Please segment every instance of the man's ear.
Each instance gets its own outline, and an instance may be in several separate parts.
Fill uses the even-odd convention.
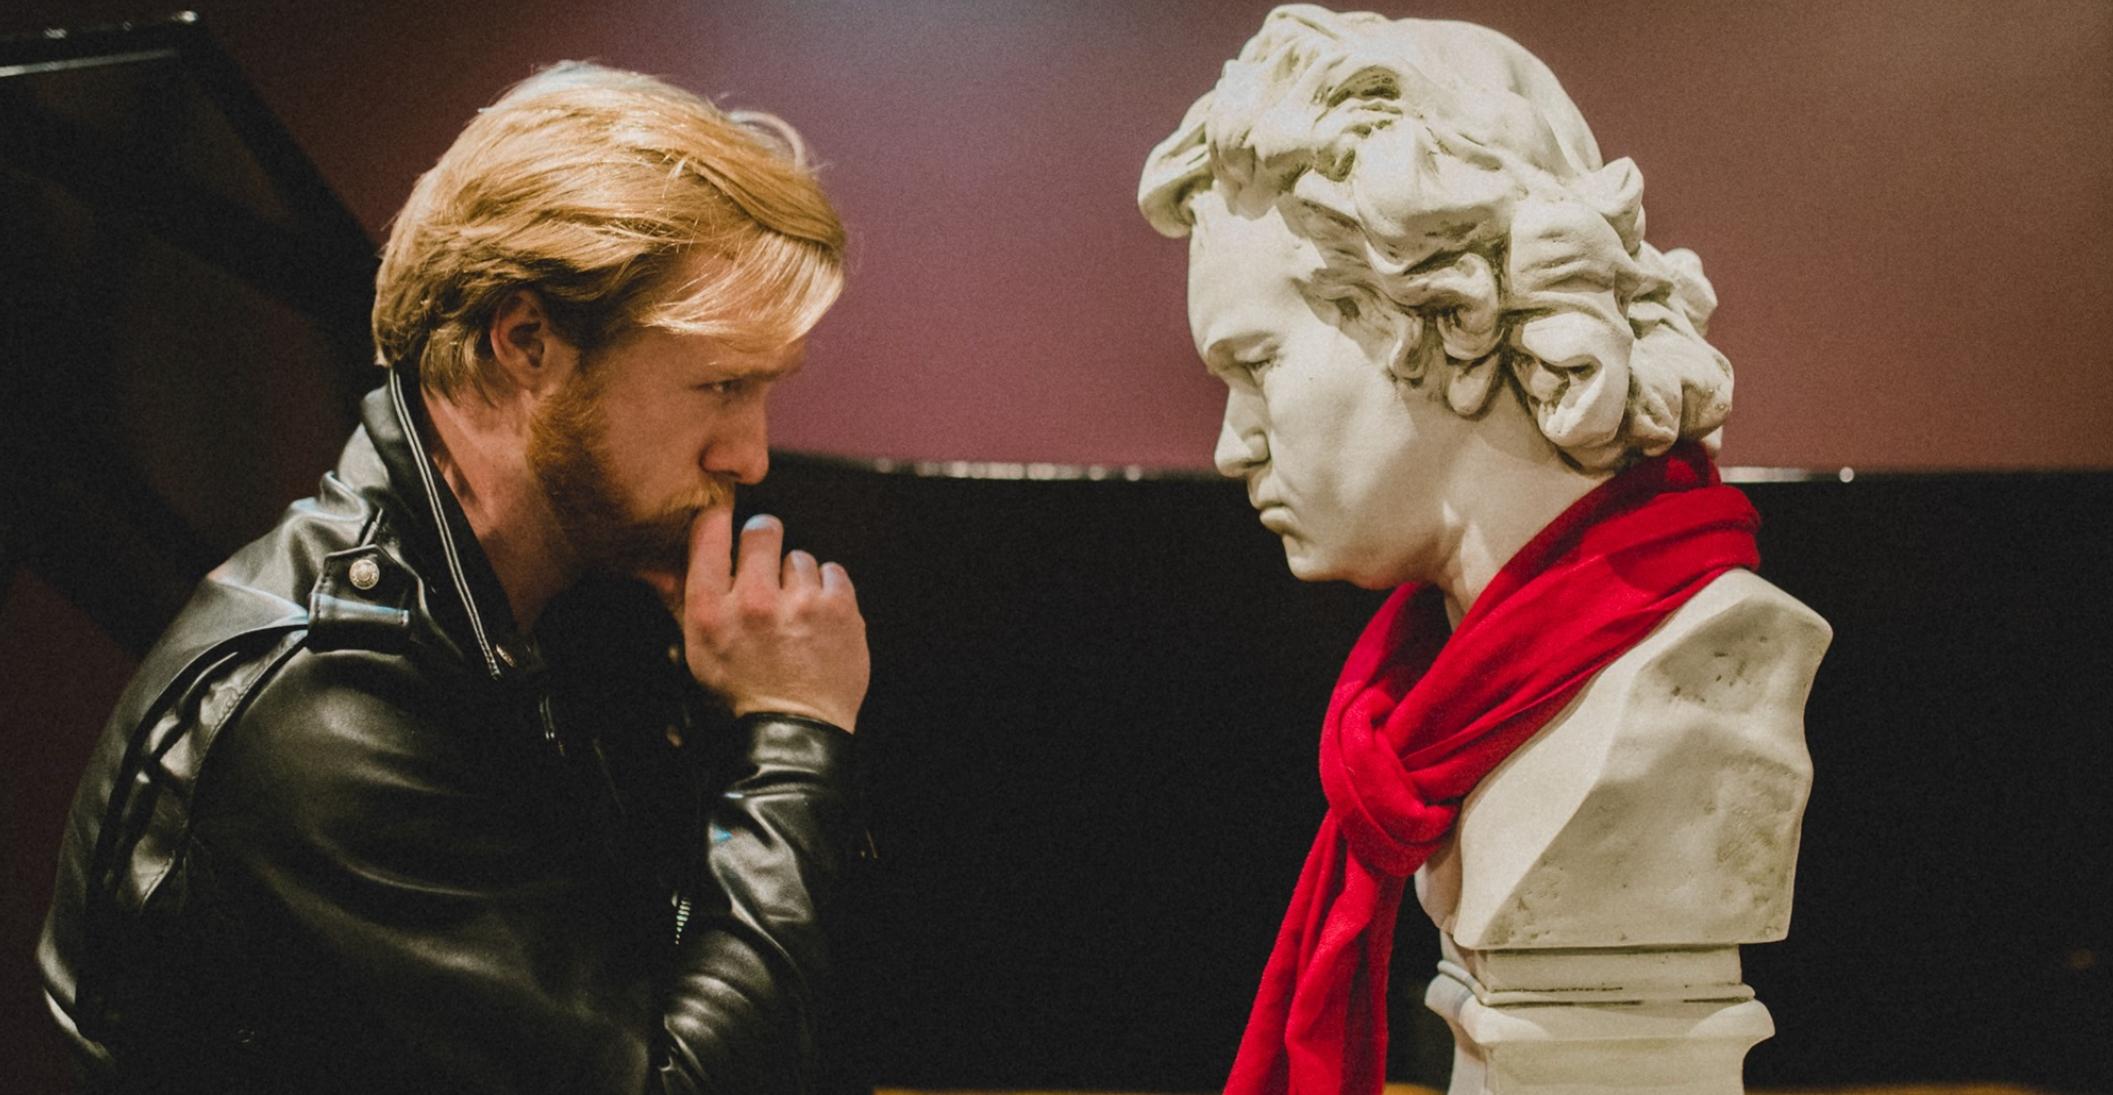
[[[515,390],[528,393],[542,393],[554,390],[568,379],[578,363],[578,350],[554,327],[545,303],[533,289],[521,288],[510,291],[497,307],[487,328],[488,342],[498,369]]]

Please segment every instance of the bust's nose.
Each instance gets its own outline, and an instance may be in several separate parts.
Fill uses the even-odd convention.
[[[1264,426],[1266,420],[1260,394],[1234,388],[1229,393],[1220,432],[1214,451],[1214,465],[1222,475],[1232,478],[1245,478],[1249,472],[1267,461],[1269,453]]]

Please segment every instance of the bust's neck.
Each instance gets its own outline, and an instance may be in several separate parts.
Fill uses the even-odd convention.
[[[1448,470],[1444,501],[1448,543],[1430,580],[1444,592],[1450,621],[1456,626],[1504,565],[1547,525],[1612,474],[1580,471],[1564,461],[1512,393],[1498,393],[1485,417],[1471,426]]]

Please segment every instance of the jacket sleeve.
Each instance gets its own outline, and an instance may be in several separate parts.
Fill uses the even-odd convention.
[[[521,728],[463,698],[478,682],[434,683],[399,660],[350,651],[295,656],[224,735],[200,785],[192,836],[246,917],[248,945],[269,997],[258,1053],[295,1088],[638,1092],[762,1092],[804,1089],[811,1082],[817,984],[825,969],[826,910],[856,829],[847,800],[850,735],[826,724],[782,715],[739,720],[737,772],[707,810],[707,836],[694,857],[681,938],[668,896],[611,867],[607,849],[548,781],[548,763],[537,750],[510,746]]]
[[[665,1007],[666,1036],[656,1091],[766,1091],[812,1085],[821,982],[828,976],[824,902],[835,892],[856,827],[842,790],[849,765],[851,735],[833,725],[795,716],[757,714],[736,722],[747,749],[734,781],[719,793],[709,812],[700,874],[687,888],[687,917],[681,924],[678,982]],[[729,1031],[753,1031],[757,1036],[727,1038]]]

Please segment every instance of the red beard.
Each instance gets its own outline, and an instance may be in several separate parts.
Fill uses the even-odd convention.
[[[596,370],[585,367],[544,403],[531,420],[527,459],[548,500],[558,528],[579,565],[589,572],[625,575],[681,575],[686,571],[689,528],[698,515],[709,508],[732,505],[733,484],[719,477],[705,477],[694,490],[669,500],[644,517],[633,514],[600,452],[609,427],[600,402],[601,387]]]

